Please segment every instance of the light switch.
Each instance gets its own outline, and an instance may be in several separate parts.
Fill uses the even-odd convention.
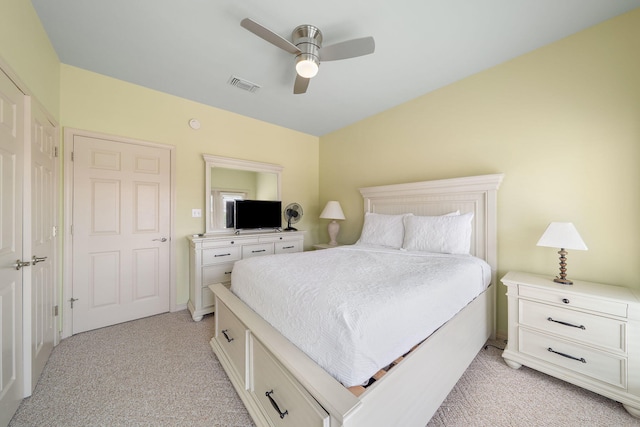
[[[202,216],[202,212],[201,209],[192,209],[192,218],[198,218]]]

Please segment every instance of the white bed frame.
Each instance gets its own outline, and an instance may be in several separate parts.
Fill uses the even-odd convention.
[[[364,211],[388,214],[413,213],[419,215],[439,215],[458,210],[462,213],[474,212],[471,253],[487,261],[492,269],[492,282],[488,289],[435,332],[387,374],[367,388],[358,398],[287,340],[225,287],[219,284],[211,286],[218,301],[222,302],[272,354],[291,377],[296,379],[330,415],[330,427],[385,427],[393,425],[424,427],[430,419],[488,339],[495,334],[495,312],[497,255],[496,206],[497,190],[503,178],[503,174],[496,174],[414,183],[364,188],[360,189],[364,202]],[[248,395],[245,382],[229,366],[229,361],[214,337],[210,343],[252,417],[258,426],[271,425]]]

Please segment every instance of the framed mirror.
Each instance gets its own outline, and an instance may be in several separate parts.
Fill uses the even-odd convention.
[[[203,154],[206,167],[205,186],[205,194],[206,206],[205,210],[206,234],[232,232],[234,225],[227,220],[227,203],[237,199],[256,200],[281,200],[281,174],[283,167],[279,165]]]

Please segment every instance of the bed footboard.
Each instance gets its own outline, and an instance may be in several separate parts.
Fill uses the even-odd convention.
[[[492,333],[494,324],[495,285],[491,286],[448,322],[435,332],[386,375],[366,389],[358,398],[282,336],[223,285],[218,284],[209,286],[216,296],[216,330],[210,344],[257,426],[280,425],[296,425],[334,427],[385,427],[391,425],[424,427]]]

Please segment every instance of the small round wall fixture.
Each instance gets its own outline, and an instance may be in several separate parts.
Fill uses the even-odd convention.
[[[194,119],[190,119],[188,123],[191,129],[197,130],[200,129],[201,125],[198,119],[192,118]]]

